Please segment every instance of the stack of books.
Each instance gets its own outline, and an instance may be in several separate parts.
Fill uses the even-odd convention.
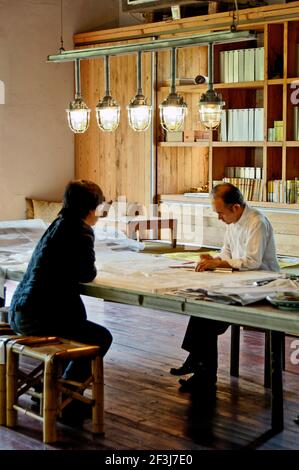
[[[264,80],[264,47],[260,47],[256,48],[224,51],[220,51],[220,80],[222,83],[243,82]]]

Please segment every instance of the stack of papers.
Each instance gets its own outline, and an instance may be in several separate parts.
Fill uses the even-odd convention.
[[[241,282],[231,282],[225,287],[220,286],[210,290],[203,288],[183,288],[167,292],[167,294],[179,296],[196,300],[208,300],[226,304],[236,304],[247,305],[264,299],[270,295],[279,292],[298,292],[299,288],[299,280],[294,280],[282,278],[271,280],[271,278],[266,281],[264,279],[246,282],[242,284]]]

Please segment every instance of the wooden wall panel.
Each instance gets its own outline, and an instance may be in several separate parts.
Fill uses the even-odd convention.
[[[208,148],[184,147],[158,147],[157,152],[158,169],[157,184],[157,194],[180,193],[189,191],[191,187],[198,187],[208,182]],[[192,47],[177,50],[177,72],[176,76],[179,78],[194,78],[199,74],[207,76],[207,48],[204,46],[200,47]],[[199,123],[198,110],[198,102],[201,92],[197,93],[186,93],[182,95],[188,107],[188,114],[185,121],[185,130],[196,130],[201,128]],[[170,51],[159,51],[157,55],[157,81],[160,86],[168,84],[171,77],[171,56]],[[158,93],[158,103],[165,99],[168,93],[164,90]],[[158,120],[157,125],[157,130],[161,135],[160,124]]]
[[[92,110],[90,127],[87,132],[81,135],[76,135],[76,165],[75,172],[77,178],[88,178],[93,180],[101,186],[107,199],[117,200],[118,196],[126,196],[128,202],[138,202],[148,205],[150,202],[150,129],[145,132],[139,133],[132,130],[128,123],[126,106],[135,95],[137,87],[136,78],[136,54],[131,55],[115,56],[110,57],[110,82],[111,94],[121,106],[121,113],[120,124],[117,130],[112,133],[103,132],[98,128],[94,111],[99,99],[103,97],[105,93],[104,66],[104,59],[97,59],[81,61],[82,94],[87,104]],[[142,54],[143,64],[143,71],[142,78],[143,92],[150,100],[151,90],[151,53]]]

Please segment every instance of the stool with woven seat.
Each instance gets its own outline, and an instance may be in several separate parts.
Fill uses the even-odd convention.
[[[48,443],[57,441],[56,422],[62,411],[72,400],[78,400],[92,406],[92,419],[93,433],[103,434],[103,361],[98,347],[56,337],[32,337],[14,338],[6,344],[7,363],[7,403],[6,407],[7,421],[7,426],[12,428],[16,426],[18,413],[22,413],[33,418],[37,419],[43,423],[43,442]],[[63,379],[62,372],[66,361],[75,360],[81,358],[89,358],[91,362],[92,375],[84,383]],[[25,394],[40,398],[40,409],[39,413],[29,410],[25,400],[18,400]],[[20,356],[36,360],[40,363],[28,373],[20,368],[19,360]],[[82,393],[90,384],[92,388],[92,398],[87,397]],[[42,383],[41,393],[32,390]]]

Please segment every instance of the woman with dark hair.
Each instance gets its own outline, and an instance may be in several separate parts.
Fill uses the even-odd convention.
[[[67,186],[63,198],[63,207],[58,216],[48,228],[38,243],[33,253],[26,272],[14,293],[9,311],[9,323],[15,332],[23,335],[46,336],[58,336],[84,343],[100,346],[103,357],[111,345],[112,337],[109,331],[105,327],[88,321],[85,308],[80,296],[79,284],[92,281],[96,275],[94,244],[94,233],[92,227],[97,221],[96,209],[105,200],[100,187],[91,181],[79,180],[70,182]],[[89,361],[85,359],[80,359],[69,363],[64,373],[64,378],[82,382],[90,375]],[[81,402],[74,401],[74,405],[80,406]]]

